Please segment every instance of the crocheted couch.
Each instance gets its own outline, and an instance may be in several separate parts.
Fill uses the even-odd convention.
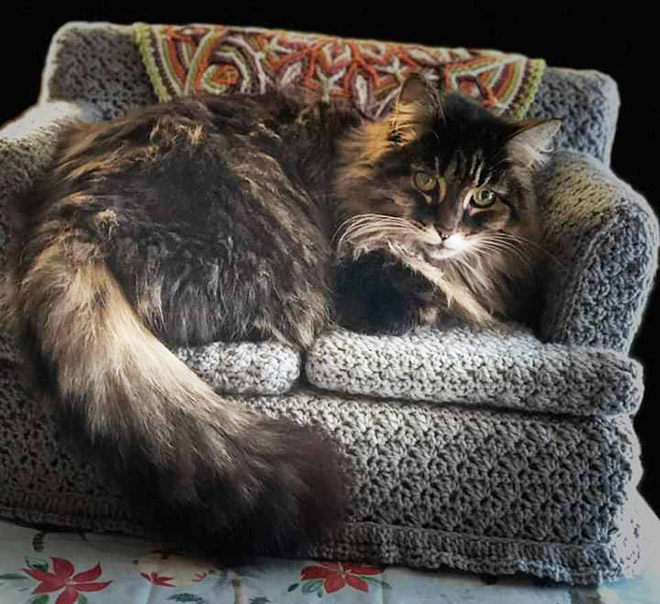
[[[602,73],[551,68],[519,56],[341,40],[262,30],[198,28],[119,27],[106,24],[68,24],[56,34],[50,49],[39,103],[0,131],[0,196],[2,203],[27,189],[47,169],[60,129],[73,120],[106,120],[136,106],[187,91],[191,82],[223,92],[294,84],[325,95],[350,95],[367,109],[381,112],[398,83],[392,67],[421,68],[431,79],[441,73],[500,112],[536,118],[556,116],[565,118],[556,155],[539,178],[538,187],[546,228],[546,247],[550,249],[540,339],[518,324],[484,329],[454,323],[397,337],[356,335],[341,329],[324,334],[305,357],[277,343],[215,344],[176,352],[228,397],[267,414],[289,416],[329,432],[346,454],[354,470],[351,513],[344,526],[312,550],[316,557],[435,568],[444,565],[481,573],[525,573],[582,585],[633,574],[639,559],[636,486],[640,473],[638,442],[630,421],[643,396],[642,367],[628,356],[656,272],[658,222],[644,199],[610,171],[609,164],[619,102],[615,81]],[[9,332],[0,336],[0,515],[17,521],[89,530],[146,534],[118,491],[60,441],[50,418],[34,401],[18,379],[18,358]],[[4,214],[0,223],[0,249],[3,255],[8,232]]]

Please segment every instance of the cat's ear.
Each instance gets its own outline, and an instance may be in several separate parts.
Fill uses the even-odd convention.
[[[396,143],[405,144],[417,138],[424,130],[426,125],[437,109],[438,99],[431,87],[419,73],[413,73],[405,80],[399,93],[395,107],[389,121],[389,139]]]
[[[562,125],[562,119],[553,119],[546,120],[522,122],[507,143],[507,149],[512,159],[528,168],[541,166],[545,161],[549,152],[553,149],[552,142]]]
[[[414,103],[422,105],[429,105],[435,103],[435,97],[429,85],[423,77],[418,73],[411,73],[403,83],[398,99],[398,104],[403,104]]]

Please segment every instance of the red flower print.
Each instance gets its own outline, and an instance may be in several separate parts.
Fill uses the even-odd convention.
[[[140,575],[155,585],[159,586],[176,587],[168,582],[173,581],[174,577],[161,576],[154,572],[148,573],[141,572]]]
[[[192,580],[192,582],[201,582],[210,574],[207,572],[197,572],[194,576]]]
[[[51,558],[54,572],[30,569],[22,569],[28,575],[40,582],[31,595],[49,593],[64,589],[54,604],[72,604],[78,600],[79,592],[92,592],[99,591],[107,587],[113,581],[95,582],[102,574],[100,563],[89,570],[74,575],[74,565],[66,559],[56,558]]]
[[[357,590],[364,592],[368,592],[368,583],[364,580],[363,576],[378,575],[382,573],[382,569],[378,567],[348,563],[321,562],[321,563],[305,567],[301,571],[301,581],[314,580],[322,580],[324,590],[329,594],[338,591],[347,585]]]

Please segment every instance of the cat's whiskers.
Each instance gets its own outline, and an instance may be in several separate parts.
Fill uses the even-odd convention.
[[[527,237],[517,234],[511,233],[507,233],[507,237],[513,239],[520,241],[521,244],[528,246],[541,255],[547,260],[558,266],[565,266],[565,263],[539,243]]]
[[[415,242],[431,236],[420,223],[403,218],[379,214],[371,213],[354,216],[344,221],[337,230],[336,239],[336,248],[340,257],[352,252],[354,259],[362,254],[378,249],[386,249],[397,255],[412,254]]]
[[[472,250],[476,252],[495,252],[504,255],[512,255],[523,264],[529,267],[533,264],[533,259],[527,248],[527,241],[523,238],[514,237],[507,233],[491,233],[486,236],[478,237],[473,243]]]
[[[491,253],[495,253],[502,256],[508,256],[506,255],[514,256],[519,260],[525,263],[531,262],[531,260],[522,249],[506,241],[484,241],[474,245],[474,251]]]
[[[456,258],[457,268],[459,268],[459,273],[463,273],[463,269],[467,269],[474,279],[484,288],[489,289],[492,285],[492,280],[489,275],[484,272],[480,267],[476,267],[469,263],[468,258],[467,259],[468,254],[466,254]]]

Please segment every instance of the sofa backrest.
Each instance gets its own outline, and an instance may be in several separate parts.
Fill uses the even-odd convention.
[[[163,100],[162,89],[159,95],[153,84],[158,82],[158,65],[151,65],[138,46],[138,40],[147,28],[143,25],[122,26],[106,23],[86,23],[75,22],[64,25],[53,37],[42,82],[41,101],[58,100],[81,100],[91,103],[98,108],[105,119],[115,117],[134,107]],[[528,119],[562,117],[565,125],[556,141],[557,148],[584,151],[609,165],[619,106],[618,88],[612,78],[596,71],[563,69],[543,66],[543,61],[535,61],[525,78],[539,78],[534,83],[524,82],[531,94],[517,105],[518,113],[522,109]],[[448,56],[468,52],[464,49],[431,49],[417,46],[417,48]],[[312,44],[319,38],[306,34],[296,34],[296,44]],[[347,40],[336,38],[339,44],[346,44]],[[233,33],[246,28],[232,28]],[[261,30],[267,37],[270,30]],[[349,41],[360,44],[367,41]]]

